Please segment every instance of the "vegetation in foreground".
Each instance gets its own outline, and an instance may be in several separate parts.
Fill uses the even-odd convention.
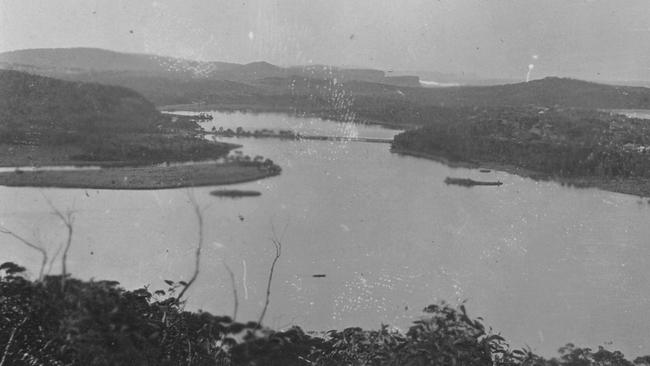
[[[612,366],[650,365],[650,355],[630,361],[621,353],[600,347],[594,350],[569,344],[559,349],[559,357],[547,360],[525,349],[511,349],[503,338],[487,329],[480,320],[469,318],[464,306],[455,307],[445,304],[427,306],[421,319],[417,320],[405,333],[383,326],[377,330],[354,328],[330,331],[322,335],[308,334],[298,327],[282,331],[269,329],[256,322],[240,323],[227,316],[216,316],[206,312],[184,311],[183,302],[175,292],[184,284],[166,280],[169,288],[153,291],[145,287],[132,291],[123,290],[115,281],[83,281],[65,276],[45,276],[41,280],[31,281],[24,276],[25,269],[9,262],[0,265],[0,350],[0,365],[310,365],[441,365]]]

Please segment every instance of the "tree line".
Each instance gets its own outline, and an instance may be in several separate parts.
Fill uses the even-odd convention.
[[[513,165],[553,176],[566,177],[596,176],[609,177],[650,177],[650,131],[645,122],[595,111],[497,108],[467,114],[461,119],[448,119],[436,120],[423,127],[404,132],[394,137],[393,148],[442,156],[453,160],[469,162],[493,162]]]

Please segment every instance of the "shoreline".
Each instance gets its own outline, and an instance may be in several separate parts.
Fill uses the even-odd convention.
[[[407,149],[399,149],[391,148],[390,152],[400,155],[416,157],[433,160],[453,168],[462,168],[475,169],[484,168],[503,172],[538,181],[549,181],[577,188],[594,188],[606,191],[634,196],[642,198],[646,198],[650,197],[650,179],[646,178],[636,178],[632,177],[624,178],[586,177],[557,177],[508,164],[485,161],[455,161],[440,155],[436,155]]]
[[[470,161],[460,161],[450,159],[444,156],[421,152],[414,150],[399,148],[391,148],[390,152],[395,154],[423,158],[436,161],[452,168],[485,169],[500,171],[536,180],[553,180],[553,177],[542,173],[519,167],[512,165],[492,162]]]
[[[0,173],[0,185],[10,187],[32,187],[94,189],[129,190],[150,190],[208,186],[218,186],[249,182],[274,176],[280,175],[281,169],[269,169],[252,165],[245,165],[235,162],[219,164],[212,163],[163,167],[130,167],[104,168],[95,170],[61,171],[34,171],[6,172]]]
[[[26,145],[0,144],[0,168],[22,168],[29,167],[33,168],[48,167],[58,167],[69,166],[81,168],[86,167],[116,168],[137,167],[149,167],[156,164],[173,163],[198,162],[205,160],[199,157],[195,160],[189,159],[169,159],[161,161],[149,159],[134,160],[87,160],[71,158],[73,156],[82,154],[83,150],[76,146]],[[228,142],[219,142],[227,146],[231,151],[242,147],[242,145]],[[198,134],[204,131],[197,131]]]

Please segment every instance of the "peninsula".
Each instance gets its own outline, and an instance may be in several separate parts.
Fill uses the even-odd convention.
[[[154,105],[136,92],[122,87],[66,81],[9,70],[0,70],[0,166],[18,168],[0,173],[0,185],[23,186],[120,189],[151,189],[226,184],[254,180],[279,174],[281,169],[270,160],[257,161],[229,156],[229,152],[240,145],[209,141],[201,137],[197,121],[203,117],[165,115],[156,110]],[[94,166],[102,169],[48,169],[56,166]],[[202,162],[201,164],[175,164],[173,163]]]

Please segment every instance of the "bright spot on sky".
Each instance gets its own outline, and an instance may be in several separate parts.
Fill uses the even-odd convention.
[[[254,39],[254,33],[251,31],[249,31],[248,36],[249,39],[252,40]]]
[[[532,58],[535,60],[537,60],[539,57],[539,55],[535,54],[531,56],[533,57]]]

